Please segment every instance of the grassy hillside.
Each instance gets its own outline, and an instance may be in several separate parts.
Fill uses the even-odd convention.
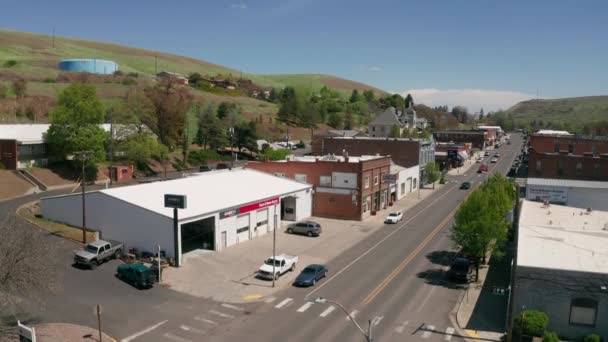
[[[512,115],[516,122],[529,122],[542,120],[545,123],[549,122],[561,125],[568,124],[573,127],[577,127],[593,121],[604,120],[608,120],[608,96],[593,96],[589,97],[581,97],[557,99],[539,100],[532,100],[521,102],[508,109],[506,112]]]

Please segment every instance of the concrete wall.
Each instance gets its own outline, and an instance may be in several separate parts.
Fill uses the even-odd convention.
[[[397,199],[399,200],[407,195],[412,192],[416,192],[418,188],[419,166],[408,168],[399,172],[398,180],[396,185],[397,189]]]
[[[169,257],[174,257],[173,232],[173,220],[169,218],[106,195],[100,192],[91,192],[86,194],[86,200],[87,228],[99,231],[102,239],[112,239],[122,242],[127,249],[134,247],[140,250],[155,252],[159,244]],[[78,227],[82,227],[82,217],[81,194],[45,198],[41,199],[41,205],[42,215],[47,219],[61,222]]]
[[[562,340],[580,341],[585,336],[592,333],[600,334],[604,340],[608,337],[608,293],[600,291],[600,287],[608,284],[608,274],[596,274],[566,271],[541,269],[522,267],[517,267],[515,278],[515,290],[513,295],[514,305],[514,315],[519,314],[523,305],[528,309],[541,310],[549,315],[549,323],[547,330],[556,332]],[[573,298],[588,298],[597,300],[598,304],[595,327],[569,324],[570,316],[571,302]]]

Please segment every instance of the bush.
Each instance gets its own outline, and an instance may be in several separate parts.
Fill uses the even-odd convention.
[[[583,342],[600,342],[601,340],[600,336],[596,334],[591,334],[584,337]]]
[[[188,163],[192,165],[204,165],[207,161],[212,160],[228,160],[232,159],[228,156],[222,156],[218,154],[215,150],[196,150],[189,153],[188,159]]]
[[[136,72],[131,72],[126,76],[131,77],[138,78],[139,74]]]
[[[446,182],[445,175],[446,174],[442,173],[439,181],[439,184],[445,184]]]
[[[45,83],[55,83],[57,82],[56,79],[52,78],[46,78],[42,81]]]
[[[555,332],[552,332],[546,331],[543,336],[542,341],[545,342],[559,342],[560,340],[558,336]]]
[[[516,317],[515,322],[515,326],[521,333],[522,323],[522,315],[523,317],[523,334],[530,336],[543,336],[545,329],[548,324],[549,320],[547,314],[541,311],[533,310],[524,310]]]
[[[5,170],[6,169],[5,165],[1,162],[0,163],[0,170]]]
[[[259,154],[258,153],[258,158],[260,161],[264,161],[267,159],[270,161],[284,160],[287,156],[291,154],[291,151],[287,149],[279,149],[275,150],[271,149],[269,149],[264,152]]]
[[[138,82],[131,78],[127,78],[123,79],[121,83],[124,85],[130,86],[132,85],[136,85],[137,83]]]
[[[4,67],[9,68],[14,66],[18,64],[19,63],[15,60],[9,60],[4,63]]]
[[[113,74],[116,76],[122,76],[124,73],[120,70],[116,70]]]

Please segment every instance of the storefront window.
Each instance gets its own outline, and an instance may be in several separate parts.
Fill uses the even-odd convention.
[[[377,176],[378,175],[374,176],[374,185],[378,185],[379,181],[379,177]]]
[[[365,189],[369,188],[370,184],[370,177],[369,175],[365,177]]]

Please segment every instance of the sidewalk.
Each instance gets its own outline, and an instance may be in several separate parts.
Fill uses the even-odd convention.
[[[92,342],[95,341],[99,342],[99,335],[98,330],[89,327],[71,324],[59,323],[47,323],[41,324],[35,326],[37,342],[75,342],[88,341]],[[102,334],[102,342],[116,342],[116,340],[103,333]]]
[[[276,283],[276,287],[272,288],[272,281],[257,279],[255,273],[259,266],[272,252],[273,233],[272,233],[232,246],[221,252],[205,251],[200,250],[186,254],[183,266],[179,268],[167,268],[163,276],[163,285],[177,291],[200,297],[211,298],[218,301],[234,303],[242,303],[260,300],[290,286],[295,278],[305,265],[316,263],[325,264],[384,226],[383,222],[388,212],[409,209],[434,192],[431,188],[420,190],[420,200],[418,192],[414,192],[373,216],[363,221],[351,221],[313,217],[311,219],[322,224],[323,232],[319,237],[313,238],[285,233],[286,223],[276,231],[276,252],[298,255],[299,261],[295,272],[286,272]],[[406,220],[411,214],[406,212],[404,216]],[[329,269],[330,275],[337,270]],[[436,184],[436,191],[442,185]]]
[[[463,175],[473,168],[474,171],[474,165],[477,165],[476,161],[478,157],[483,157],[484,155],[484,151],[479,151],[470,156],[470,158],[466,161],[465,161],[463,166],[457,168],[453,168],[446,173],[451,176],[456,176]]]

